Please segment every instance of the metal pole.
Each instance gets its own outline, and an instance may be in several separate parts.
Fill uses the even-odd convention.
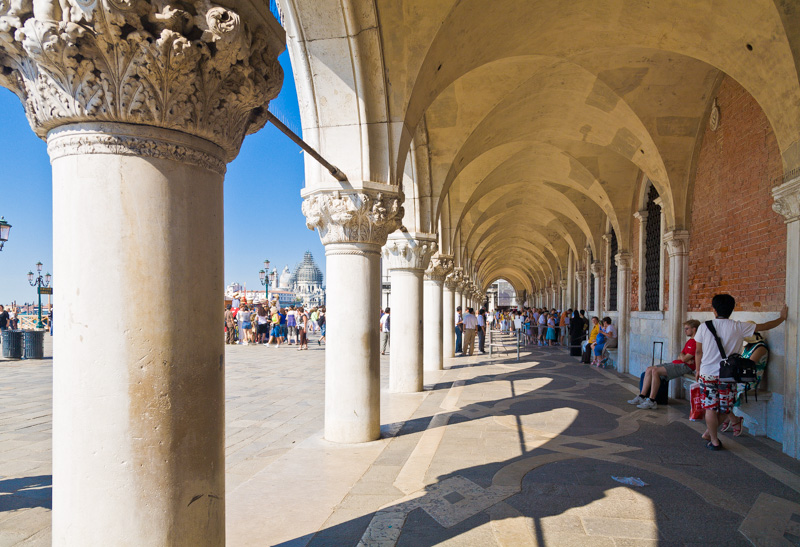
[[[287,136],[328,170],[335,178],[341,182],[347,182],[347,178],[345,174],[327,161],[315,150],[278,119],[275,115],[267,110],[267,120]]]
[[[38,320],[36,328],[39,329],[43,328],[42,318],[41,311],[41,291],[40,293],[41,285],[41,277],[40,275],[37,281],[38,304]]]

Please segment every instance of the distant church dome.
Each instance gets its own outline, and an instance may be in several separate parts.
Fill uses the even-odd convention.
[[[293,277],[289,269],[287,264],[283,270],[280,276],[279,281],[279,287],[282,289],[289,289],[293,286],[292,277]]]
[[[309,251],[305,252],[303,260],[297,267],[294,274],[295,279],[294,282],[296,285],[307,286],[312,285],[321,286],[323,281],[323,276],[321,271],[314,261],[312,254]]]

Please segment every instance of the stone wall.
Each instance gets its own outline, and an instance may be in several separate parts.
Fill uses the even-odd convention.
[[[669,353],[668,323],[665,319],[665,314],[661,312],[632,312],[630,321],[629,356],[629,373],[638,378],[647,367],[651,365],[653,353],[653,342],[663,342],[663,358],[665,362],[673,360]],[[661,354],[657,349],[656,354],[656,365]]]
[[[689,268],[689,311],[709,311],[711,297],[718,292],[728,292],[736,298],[738,311],[770,311],[779,309],[785,298],[786,231],[782,217],[772,210],[773,199],[770,192],[775,177],[780,175],[782,166],[776,138],[763,112],[752,96],[731,78],[725,77],[718,90],[717,100],[720,111],[720,125],[714,132],[707,125],[699,155],[692,199]]]

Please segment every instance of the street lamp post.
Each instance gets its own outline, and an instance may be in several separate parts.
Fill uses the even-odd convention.
[[[5,221],[4,217],[0,217],[0,250],[2,250],[5,242],[8,241],[10,230],[12,226],[6,221]]]
[[[269,296],[268,292],[270,284],[269,276],[268,272],[269,272],[270,261],[266,258],[264,261],[264,269],[259,271],[259,276],[261,285],[265,287],[265,299],[269,304]]]
[[[37,287],[38,299],[38,321],[36,327],[38,330],[43,328],[41,304],[41,287],[49,287],[51,280],[51,274],[47,273],[43,276],[41,275],[42,267],[42,263],[38,261],[36,265],[37,271],[37,276],[31,271],[28,272],[27,277],[31,286]]]

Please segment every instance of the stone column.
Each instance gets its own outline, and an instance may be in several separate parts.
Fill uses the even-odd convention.
[[[683,327],[688,306],[688,272],[689,232],[680,230],[675,230],[665,234],[664,239],[667,249],[669,260],[669,308],[668,312],[669,322],[669,351],[667,355],[674,356],[679,355],[685,342]],[[683,396],[681,382],[670,382],[669,389],[669,397],[678,398]]]
[[[798,325],[800,306],[800,177],[795,177],[773,189],[774,204],[773,209],[785,218],[787,230],[786,302],[790,311],[784,328],[785,344],[784,408],[783,451],[795,458],[800,458],[800,332]]]
[[[568,255],[567,280],[566,300],[567,304],[566,307],[574,309],[577,305],[574,292],[575,284],[575,260],[574,254],[570,251]]]
[[[602,236],[603,242],[602,261],[604,273],[606,271],[610,272],[613,260],[616,258],[611,255],[611,242],[612,236],[610,231]],[[611,306],[609,284],[610,286],[610,274],[608,279],[604,279],[605,283],[601,285],[603,288],[602,310],[609,310]]]
[[[602,301],[602,289],[603,285],[602,283],[604,275],[603,267],[601,262],[596,261],[591,264],[591,271],[594,278],[595,300],[595,307],[594,314],[602,320],[602,314],[603,310],[601,305]]]
[[[443,310],[445,301],[443,294],[444,282],[446,277],[452,269],[453,257],[437,253],[433,255],[429,266],[425,273],[424,284],[423,357],[423,370],[443,370],[443,342],[448,322]]]
[[[394,304],[391,307],[391,327],[389,391],[402,393],[423,391],[423,274],[436,247],[436,236],[429,234],[416,234],[399,231],[390,236],[382,251],[389,272]]]
[[[393,186],[364,182],[362,189],[330,190],[317,189],[304,193],[303,211],[310,229],[316,228],[326,249],[327,293],[326,298],[325,417],[325,438],[331,442],[354,443],[376,440],[380,435],[379,301],[381,284],[380,271],[380,248],[386,241],[388,234],[399,228],[403,214],[402,197]]]
[[[618,331],[618,369],[621,373],[630,371],[629,362],[630,316],[631,315],[630,296],[631,266],[632,257],[630,253],[621,251],[614,257],[617,267],[617,299],[618,321],[617,329]]]
[[[559,309],[563,310],[567,309],[567,298],[566,294],[567,290],[567,281],[563,279],[559,282],[560,291],[559,300],[559,305],[560,303]]]
[[[454,272],[450,274],[445,278],[445,282],[443,294],[443,309],[442,313],[443,323],[442,332],[443,336],[442,351],[444,358],[451,358],[455,356],[455,337],[454,322],[456,303],[458,280],[458,267]]]
[[[579,269],[576,271],[577,291],[577,305],[578,309],[586,309],[585,306],[586,278],[587,277],[586,273],[583,269]]]
[[[52,543],[58,545],[221,545],[225,542],[224,375],[223,307],[223,180],[227,162],[235,158],[245,134],[260,130],[269,101],[280,91],[283,75],[276,57],[284,47],[284,31],[263,5],[233,1],[225,8],[194,0],[171,6],[140,0],[136,2],[6,2],[0,10],[0,84],[20,96],[33,131],[47,143],[53,174],[54,273],[63,289],[53,295],[61,321],[54,335],[53,408],[53,498]]]

